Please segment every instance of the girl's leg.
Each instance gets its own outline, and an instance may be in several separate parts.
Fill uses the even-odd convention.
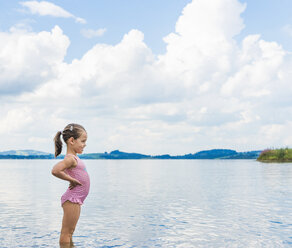
[[[81,208],[79,204],[70,202],[71,201],[67,201],[62,205],[64,214],[63,217],[61,233],[60,238],[60,244],[68,244],[73,243],[72,240],[72,236],[76,226],[78,220],[80,215],[80,210]]]

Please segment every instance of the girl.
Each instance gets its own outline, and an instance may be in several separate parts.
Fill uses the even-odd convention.
[[[67,150],[66,155],[63,160],[59,162],[53,167],[52,172],[53,175],[59,178],[70,182],[68,189],[61,197],[61,203],[64,215],[63,214],[62,227],[60,237],[60,245],[68,244],[73,245],[72,236],[79,218],[81,206],[83,203],[89,192],[90,184],[90,180],[84,164],[76,155],[82,153],[87,141],[87,132],[81,125],[75,124],[70,124],[65,127],[63,131],[58,131],[54,139],[55,145],[55,158],[62,152],[62,147],[61,134],[67,146]]]

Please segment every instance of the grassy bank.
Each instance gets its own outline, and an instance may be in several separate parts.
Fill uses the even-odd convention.
[[[283,148],[279,149],[267,149],[261,152],[261,153],[257,159],[258,161],[263,162],[292,162],[292,149],[286,148]]]

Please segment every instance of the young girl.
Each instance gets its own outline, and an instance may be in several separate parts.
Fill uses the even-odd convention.
[[[63,160],[59,162],[53,167],[52,172],[53,175],[59,178],[70,182],[68,189],[61,197],[61,203],[64,215],[63,216],[62,227],[60,237],[60,244],[69,244],[73,245],[72,236],[79,218],[81,206],[83,203],[89,192],[90,184],[90,180],[84,164],[76,155],[82,153],[85,146],[86,146],[87,136],[86,130],[80,125],[76,124],[70,124],[65,127],[63,131],[58,131],[54,139],[55,145],[55,158],[62,152],[62,147],[61,134],[67,146],[67,150],[66,155]]]

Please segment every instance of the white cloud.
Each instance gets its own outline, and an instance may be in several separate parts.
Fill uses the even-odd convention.
[[[19,107],[7,111],[6,115],[2,116],[0,124],[0,130],[1,134],[4,134],[5,132],[9,132],[17,134],[18,132],[24,128],[26,128],[27,125],[32,123],[33,119],[31,115],[32,110],[30,108],[26,107]],[[15,121],[17,120],[22,120],[20,121]]]
[[[0,69],[5,72],[1,75],[2,88],[8,84],[11,90],[15,88],[19,94],[17,98],[7,97],[1,101],[0,119],[3,131],[2,140],[9,140],[10,147],[5,143],[0,143],[0,149],[10,148],[19,141],[8,126],[15,117],[20,105],[24,108],[23,112],[30,116],[29,125],[19,129],[28,140],[36,142],[35,147],[30,142],[31,147],[47,151],[52,144],[44,142],[50,133],[53,137],[54,133],[70,122],[79,122],[87,128],[89,134],[88,151],[93,152],[117,149],[154,154],[165,153],[187,153],[210,148],[231,148],[239,150],[261,149],[266,147],[291,145],[292,138],[289,132],[292,123],[291,80],[292,56],[277,43],[264,41],[258,34],[246,36],[241,43],[236,42],[233,37],[245,27],[240,16],[246,6],[235,0],[196,0],[186,6],[176,25],[175,31],[165,38],[167,49],[166,53],[156,56],[144,42],[144,34],[138,30],[130,30],[117,45],[97,44],[80,59],[69,64],[62,62],[70,41],[57,26],[50,32],[30,33],[1,33],[0,46]],[[21,78],[27,79],[20,83]],[[16,58],[10,55],[16,53]]]
[[[75,20],[77,23],[86,24],[86,20],[82,18],[78,17],[75,17]]]
[[[106,28],[102,28],[100,29],[95,30],[91,29],[83,29],[81,30],[81,34],[85,37],[89,39],[94,37],[98,37],[103,36],[106,31]]]
[[[260,40],[260,36],[256,35],[254,36],[249,36],[244,39],[242,43],[242,49],[239,55],[239,68],[224,84],[221,89],[221,93],[235,96],[239,94],[243,97],[259,97],[271,95],[274,85],[278,79],[277,73],[281,71],[285,54],[285,52],[276,42],[268,42]]]
[[[12,33],[18,33],[16,32],[21,33],[32,32],[32,30],[31,23],[35,23],[35,21],[30,19],[24,19],[10,27],[9,31]]]
[[[10,33],[0,32],[0,45],[1,49],[0,54],[0,94],[11,94],[20,93],[24,91],[30,91],[34,89],[39,85],[45,82],[49,79],[56,76],[56,72],[63,61],[67,48],[70,44],[69,39],[65,36],[60,28],[56,25],[50,33],[45,31],[38,33],[34,33],[21,30],[21,32],[17,29],[13,28]]]
[[[51,16],[56,17],[71,18],[76,19],[74,20],[78,23],[86,24],[86,20],[82,18],[74,16],[74,15],[60,7],[50,2],[44,1],[39,1],[41,2],[35,1],[26,1],[24,2],[20,2],[20,4],[24,7],[28,8],[29,12],[33,14],[37,14],[41,16]]]
[[[243,29],[244,25],[240,15],[245,9],[245,5],[233,0],[216,0],[212,1],[196,0],[186,6],[183,11],[176,24],[175,33],[171,33],[163,39],[167,44],[167,53],[160,57],[160,63],[164,65],[164,69],[169,73],[183,77],[185,85],[196,90],[195,84],[201,84],[206,83],[211,80],[217,80],[221,77],[226,75],[232,69],[233,63],[233,57],[236,49],[236,45],[233,37]],[[216,77],[216,79],[211,79],[211,77]]]

